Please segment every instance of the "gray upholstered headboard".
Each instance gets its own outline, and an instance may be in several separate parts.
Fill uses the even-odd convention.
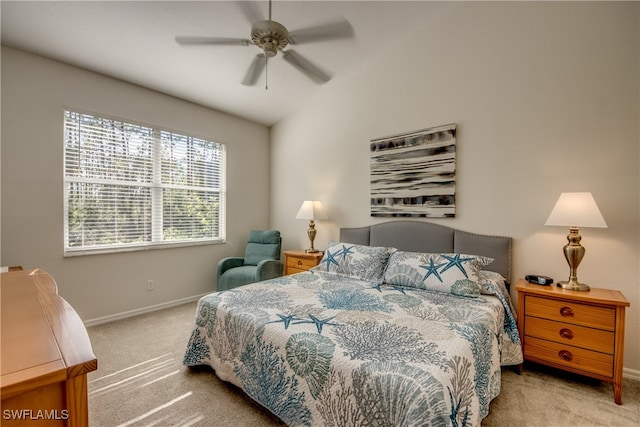
[[[358,228],[340,228],[340,241],[350,243],[373,246],[393,247],[400,250],[414,252],[445,253],[463,253],[473,255],[480,255],[494,258],[494,262],[484,268],[488,270],[498,272],[506,279],[507,283],[511,283],[511,256],[512,238],[508,237],[484,235],[471,233],[433,223],[414,221],[392,221]]]

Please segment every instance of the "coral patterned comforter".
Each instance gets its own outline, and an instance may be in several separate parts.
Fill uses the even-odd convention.
[[[478,426],[489,411],[489,402],[500,393],[500,365],[519,364],[522,360],[514,314],[506,289],[491,289],[479,298],[471,298],[407,287],[379,285],[336,274],[316,270],[266,281],[203,297],[198,304],[195,325],[184,358],[185,366],[210,365],[221,379],[233,383],[290,426]]]

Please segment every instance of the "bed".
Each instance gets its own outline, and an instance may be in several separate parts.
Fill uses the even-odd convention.
[[[392,221],[359,228],[342,228],[338,242],[330,242],[320,264],[309,271],[253,284],[201,297],[197,307],[195,324],[186,349],[184,364],[188,366],[209,365],[221,379],[239,387],[250,397],[290,426],[479,426],[489,410],[490,401],[499,394],[501,366],[519,365],[522,361],[519,337],[508,289],[511,278],[511,238],[476,234],[422,221]]]

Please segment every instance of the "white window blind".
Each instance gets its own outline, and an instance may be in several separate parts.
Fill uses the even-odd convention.
[[[221,144],[152,127],[79,112],[65,111],[64,132],[64,155],[65,187],[64,198],[65,220],[64,225],[65,255],[138,249],[164,245],[195,244],[223,241],[225,236],[224,208],[225,196],[225,146]]]

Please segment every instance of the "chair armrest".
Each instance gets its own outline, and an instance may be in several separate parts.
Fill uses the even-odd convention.
[[[243,265],[244,261],[244,257],[227,257],[220,260],[217,265],[217,276],[218,282],[221,275],[226,271],[232,268],[239,267]]]
[[[283,276],[284,266],[283,261],[279,260],[263,260],[258,263],[257,267],[256,276],[256,280],[260,281]]]

